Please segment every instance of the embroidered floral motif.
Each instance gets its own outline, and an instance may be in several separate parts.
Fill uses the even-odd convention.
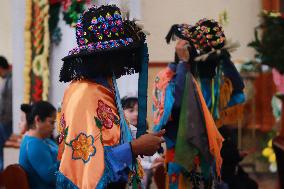
[[[72,153],[72,159],[73,159],[77,160],[82,159],[83,162],[86,163],[90,160],[90,157],[95,155],[96,151],[96,149],[94,145],[93,146],[94,140],[94,139],[92,135],[87,136],[86,134],[82,133],[80,133],[75,139],[70,142],[73,152]]]
[[[103,126],[108,129],[111,129],[113,126],[113,124],[117,125],[119,124],[119,120],[117,116],[113,113],[111,108],[106,104],[102,101],[100,100],[98,101],[97,116],[99,117],[95,117],[96,123],[99,128],[101,128]]]
[[[58,143],[61,144],[63,140],[65,140],[68,133],[68,127],[66,127],[66,123],[64,115],[64,113],[63,113],[60,119],[60,121],[58,129],[59,134],[60,134],[58,139]]]

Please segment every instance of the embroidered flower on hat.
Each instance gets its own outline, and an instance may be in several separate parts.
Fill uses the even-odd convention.
[[[106,22],[102,24],[102,28],[105,29],[109,28],[108,27],[108,23]]]
[[[114,14],[114,18],[117,19],[121,19],[121,16],[119,12],[117,11],[115,11]]]
[[[109,26],[112,26],[110,27],[114,26],[114,20],[113,22],[112,20],[108,22]]]
[[[80,19],[76,25],[77,28],[82,28],[83,26],[81,22],[80,23]]]
[[[104,22],[105,21],[104,17],[100,16],[97,20],[99,22]]]
[[[77,32],[78,37],[79,36],[83,36],[84,32],[82,29],[78,29]]]
[[[102,51],[107,49],[125,47],[129,46],[131,48],[133,47],[129,45],[135,43],[131,37],[134,33],[140,31],[140,28],[130,21],[123,21],[121,15],[119,8],[113,5],[108,5],[106,6],[96,7],[92,7],[85,11],[78,21],[76,25],[76,34],[77,42],[78,46],[70,51],[68,55],[74,55],[95,53],[97,51]],[[133,24],[133,34],[131,32],[125,33],[125,29],[131,25]],[[145,40],[145,35],[144,38],[141,34],[135,33],[135,36],[138,35],[142,37],[136,42]]]
[[[85,43],[85,42],[84,38],[80,38],[79,41],[80,45],[84,45]]]
[[[97,23],[98,25],[98,21],[96,17],[93,17],[91,23],[92,24],[96,25]]]
[[[113,20],[113,18],[110,13],[107,13],[106,18],[108,20]]]

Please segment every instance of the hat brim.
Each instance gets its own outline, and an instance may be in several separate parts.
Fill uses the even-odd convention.
[[[76,54],[74,54],[68,55],[63,58],[62,57],[62,61],[67,61],[74,58],[77,58],[89,56],[95,56],[106,55],[104,54],[109,53],[121,51],[134,51],[143,45],[142,41],[141,43],[134,42],[129,44],[125,46],[114,47],[105,49],[100,49],[98,50],[96,49],[92,51],[88,51],[84,50],[85,51],[80,51]]]

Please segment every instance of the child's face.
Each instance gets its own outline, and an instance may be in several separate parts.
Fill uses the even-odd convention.
[[[137,126],[138,112],[138,105],[137,103],[132,107],[134,108],[128,108],[124,110],[124,113],[127,121],[132,125],[136,127]]]

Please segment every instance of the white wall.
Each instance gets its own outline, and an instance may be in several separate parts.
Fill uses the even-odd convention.
[[[60,14],[60,19],[59,26],[61,30],[62,34],[62,38],[61,41],[57,47],[54,43],[52,46],[50,56],[50,79],[51,85],[49,93],[49,97],[50,101],[54,106],[58,107],[60,104],[62,100],[65,88],[69,84],[65,83],[59,82],[59,74],[63,63],[61,59],[68,54],[69,50],[70,50],[75,47],[76,47],[75,30],[76,29],[72,28],[68,25],[62,20],[62,14]]]
[[[14,0],[9,2],[12,4],[13,10],[12,15],[10,21],[12,25],[13,30],[12,31],[12,37],[13,35],[12,42],[13,56],[12,60],[13,64],[13,118],[14,130],[15,132],[19,132],[17,125],[19,121],[19,114],[20,104],[23,102],[24,90],[23,72],[25,60],[24,51],[24,34],[25,12],[25,2],[24,0],[18,1],[20,0]]]
[[[10,63],[12,63],[12,57],[13,53],[12,48],[12,24],[11,20],[12,14],[12,8],[11,1],[9,0],[1,0],[0,23],[0,54],[1,56],[5,56],[9,62]]]
[[[3,10],[0,11],[0,20],[0,56],[4,56],[8,61],[11,65],[12,63],[12,24],[10,20],[11,19],[2,19],[5,18],[9,18],[12,16],[11,11],[11,4],[9,0],[2,0],[1,3],[1,7],[3,7]],[[0,92],[3,87],[4,83],[3,80],[0,76]]]
[[[224,28],[228,38],[232,38],[233,40],[237,40],[241,43],[241,47],[233,55],[233,59],[243,59],[253,57],[253,49],[246,47],[247,43],[251,41],[253,38],[254,27],[258,24],[258,19],[257,15],[261,12],[261,0],[173,0],[156,0],[152,1],[146,0],[141,0],[142,12],[142,16],[145,27],[145,29],[150,31],[151,35],[148,38],[150,57],[150,61],[172,61],[173,59],[174,44],[166,45],[165,39],[164,39],[172,24],[185,23],[193,24],[200,19],[204,17],[218,19],[218,14],[226,9],[229,17],[229,25]]]

